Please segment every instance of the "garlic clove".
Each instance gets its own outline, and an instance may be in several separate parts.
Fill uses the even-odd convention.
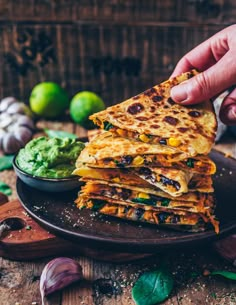
[[[0,116],[0,128],[7,128],[11,125],[12,121],[12,117],[8,114],[6,113],[2,113]]]
[[[6,97],[1,100],[0,105],[0,112],[3,112],[7,110],[10,105],[18,101],[13,97],[9,96],[11,97]]]
[[[23,114],[25,113],[25,109],[22,103],[16,102],[14,103],[13,103],[7,108],[6,112],[10,114],[20,113]]]
[[[30,131],[27,127],[21,126],[16,130],[15,129],[14,135],[16,140],[18,140],[21,144],[21,146],[23,146],[27,143],[32,139],[32,134],[31,129]]]
[[[29,117],[25,115],[20,115],[16,123],[19,126],[25,126],[33,130],[34,130],[35,127],[34,124],[33,120]]]
[[[16,140],[14,135],[12,133],[8,133],[4,135],[2,139],[2,147],[3,151],[7,154],[12,154],[17,152],[21,147],[21,145],[18,140]]]
[[[50,261],[44,268],[41,275],[40,280],[40,291],[43,302],[44,297],[69,285],[74,282],[83,279],[82,269],[81,265],[73,259],[65,257],[60,257]]]

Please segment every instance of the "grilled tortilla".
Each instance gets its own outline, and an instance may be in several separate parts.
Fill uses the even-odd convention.
[[[211,176],[198,175],[198,174],[190,176],[189,172],[185,172],[181,170],[165,168],[152,168],[142,167],[131,171],[139,176],[144,180],[174,197],[177,197],[183,194],[188,192],[192,189],[202,192],[213,192],[214,190],[212,186],[212,180]]]
[[[125,169],[110,169],[92,168],[84,166],[79,168],[78,168],[73,172],[74,174],[82,177],[81,180],[83,181],[94,180],[98,180],[113,183],[120,184],[124,184],[130,186],[136,186],[144,188],[152,188],[153,192],[159,191],[160,192],[164,192],[159,188],[158,188],[156,184],[154,186],[148,179],[147,181],[140,177],[132,171]],[[190,193],[188,193],[178,194],[180,196],[185,196],[187,199],[187,196],[193,196],[191,193],[194,192],[198,192],[209,193],[214,191],[212,184],[212,180],[211,176],[207,175],[201,175],[195,174],[191,179],[188,184],[188,189]]]
[[[177,148],[191,156],[195,156],[198,154],[209,154],[215,139],[217,123],[213,107],[210,101],[205,101],[197,105],[185,106],[175,103],[170,97],[170,89],[175,86],[197,74],[198,73],[194,70],[168,80],[147,90],[146,91],[119,104],[110,107],[103,111],[93,114],[90,118],[96,124],[103,129],[107,130],[126,138],[132,138],[147,143],[158,143],[167,147]]]
[[[111,199],[112,202],[102,199],[94,199],[90,198],[84,194],[81,194],[75,202],[78,208],[81,209],[85,208],[94,210],[99,212],[99,213],[117,217],[130,220],[142,222],[146,222],[166,226],[170,225],[177,229],[180,225],[184,230],[184,226],[195,226],[195,231],[205,230],[204,223],[211,223],[214,227],[216,233],[220,232],[219,231],[219,223],[215,219],[213,215],[207,217],[203,214],[193,213],[185,211],[170,211],[156,210],[149,208],[145,210],[145,206],[140,207],[139,205],[129,204],[121,204]],[[191,227],[189,231],[193,231]]]
[[[186,201],[200,203],[200,204],[204,202],[207,194],[206,193],[194,192],[189,192],[182,195],[177,198],[173,197],[170,195],[157,188],[153,188],[150,184],[147,183],[148,188],[143,185],[139,187],[140,186],[135,185],[131,185],[120,183],[114,183],[109,181],[90,179],[86,178],[82,178],[81,180],[87,182],[86,185],[86,189],[90,185],[98,184],[100,185],[108,185],[109,187],[120,188],[124,188],[132,191],[133,192],[140,193],[140,192],[159,197],[175,200],[182,201]],[[100,187],[103,188],[102,186]]]
[[[143,179],[147,181],[149,183],[169,194],[172,196],[176,197],[188,192],[188,184],[192,176],[189,172],[184,171],[176,169],[168,168],[161,168],[157,167],[153,168],[143,167],[139,167],[141,168],[133,169],[132,171]]]
[[[205,174],[211,175],[215,173],[216,169],[215,163],[207,156],[203,155],[199,155],[194,157],[189,157],[184,153],[179,152],[174,148],[168,147],[158,144],[154,144],[142,143],[135,140],[132,140],[116,136],[109,132],[105,132],[98,136],[91,141],[80,154],[76,162],[76,167],[80,167],[82,164],[86,164],[91,167],[110,168],[140,167],[143,166],[168,167],[184,169],[194,173]]]
[[[92,182],[90,181],[82,188],[81,193],[86,194],[89,198],[100,199],[104,199],[109,201],[114,200],[120,204],[128,202],[129,204],[140,205],[141,208],[144,204],[146,206],[145,209],[148,207],[159,210],[185,210],[189,212],[207,214],[214,207],[213,196],[210,194],[201,194],[198,201],[182,200],[178,198],[170,197],[169,198],[163,194],[163,196],[155,195],[157,194],[148,193],[148,189],[144,189],[136,187],[128,188],[124,185],[120,186],[116,186],[108,184],[104,184],[97,182]]]

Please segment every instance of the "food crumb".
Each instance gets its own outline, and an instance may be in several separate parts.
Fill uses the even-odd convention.
[[[210,275],[210,271],[206,269],[203,271],[203,275],[206,276]]]

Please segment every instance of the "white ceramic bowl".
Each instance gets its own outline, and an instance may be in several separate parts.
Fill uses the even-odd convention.
[[[24,183],[32,187],[43,191],[52,192],[62,192],[71,190],[76,188],[80,188],[82,184],[79,180],[78,176],[62,178],[49,178],[34,176],[25,172],[18,166],[16,161],[17,157],[17,155],[16,155],[13,160],[13,167],[16,174]]]

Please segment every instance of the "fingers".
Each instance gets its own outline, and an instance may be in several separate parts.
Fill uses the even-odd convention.
[[[182,103],[186,105],[191,104],[195,104],[201,102],[214,96],[225,90],[231,86],[236,82],[236,65],[233,52],[228,51],[225,56],[220,59],[216,64],[208,69],[185,82],[180,85],[173,87],[171,91],[171,97],[174,101],[178,103]]]
[[[236,89],[234,89],[224,100],[221,106],[220,112],[219,114],[221,121],[227,125],[236,125]]]
[[[174,77],[184,72],[186,72],[194,68],[200,71],[204,71],[213,65],[222,58],[229,49],[227,41],[227,32],[230,30],[228,28],[216,34],[196,47],[188,53],[179,61],[170,77]]]

